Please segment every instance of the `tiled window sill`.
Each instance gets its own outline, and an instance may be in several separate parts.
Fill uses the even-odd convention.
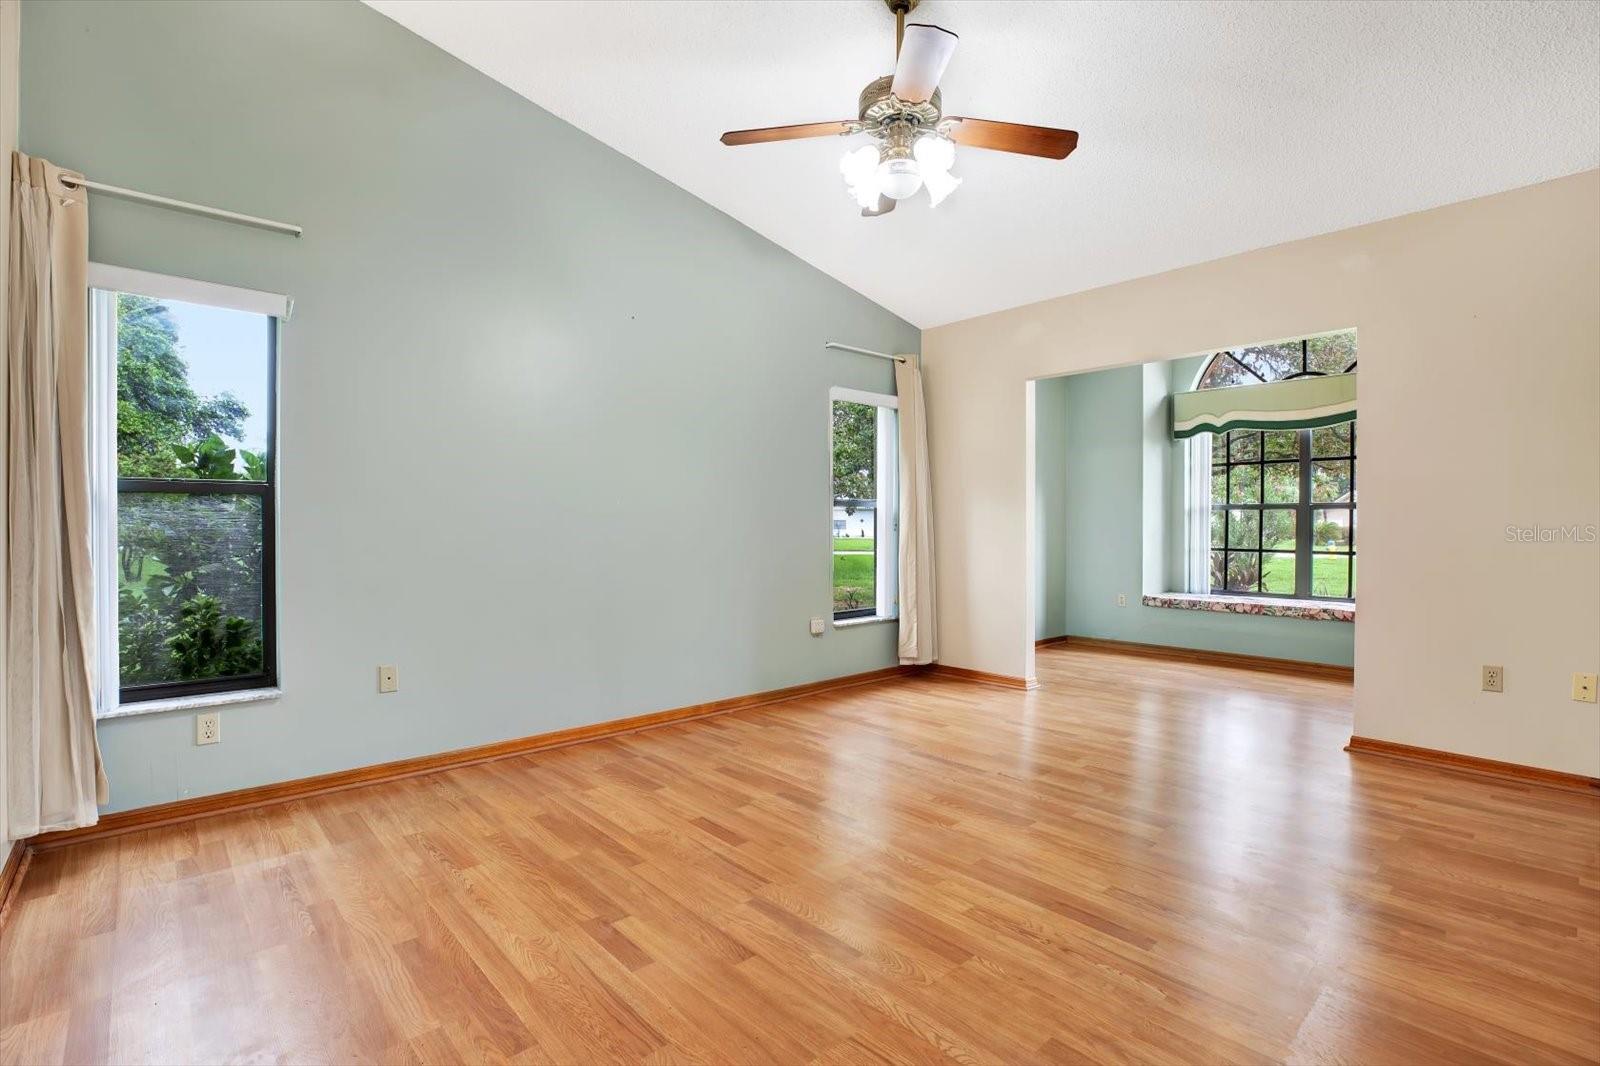
[[[1141,602],[1146,606],[1163,608],[1354,623],[1355,619],[1355,607],[1353,603],[1286,599],[1273,597],[1213,596],[1175,593],[1157,595],[1144,595]]]
[[[97,720],[104,720],[142,715],[275,700],[282,696],[281,687],[265,688],[220,692],[168,699],[126,703],[98,714]]]

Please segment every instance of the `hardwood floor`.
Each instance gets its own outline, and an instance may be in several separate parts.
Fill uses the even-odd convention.
[[[1037,692],[929,678],[893,682],[37,854],[0,940],[0,1059],[8,1063],[237,1061],[1060,1062],[1567,1062],[1600,1060],[1600,799],[1347,754],[1349,685],[1060,647],[1040,650]]]

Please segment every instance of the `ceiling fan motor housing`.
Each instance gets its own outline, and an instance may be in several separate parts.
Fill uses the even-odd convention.
[[[897,98],[890,92],[894,76],[889,74],[870,83],[861,91],[859,114],[865,132],[881,137],[886,129],[897,125],[920,129],[935,129],[942,118],[942,96],[936,88],[928,100],[920,103],[908,103]]]

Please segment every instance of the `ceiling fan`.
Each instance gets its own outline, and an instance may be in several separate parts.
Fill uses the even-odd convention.
[[[893,210],[896,203],[927,187],[931,204],[937,207],[963,180],[950,174],[956,145],[1063,160],[1078,145],[1076,131],[963,117],[944,117],[938,84],[958,44],[957,34],[929,24],[905,24],[905,15],[917,6],[919,0],[884,0],[896,18],[896,72],[868,83],[859,96],[859,120],[842,120],[724,132],[720,143],[733,146],[834,135],[848,136],[864,132],[875,140],[845,154],[839,168],[864,217],[875,217]]]

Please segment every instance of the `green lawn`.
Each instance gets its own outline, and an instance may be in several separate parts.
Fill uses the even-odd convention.
[[[1319,556],[1313,556],[1313,595],[1341,597],[1346,595],[1346,563],[1342,556]],[[1294,560],[1292,554],[1263,557],[1263,587],[1265,591],[1292,594],[1295,586]]]
[[[874,551],[874,538],[834,537],[833,542],[833,548],[834,552],[845,551]]]
[[[834,611],[873,607],[875,603],[875,557],[870,554],[842,554],[836,552],[833,556]]]

